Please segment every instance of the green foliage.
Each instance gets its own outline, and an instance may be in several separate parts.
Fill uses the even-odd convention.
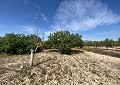
[[[0,54],[2,51],[1,46],[2,48],[3,39],[4,38],[0,37]]]
[[[83,40],[81,38],[83,37],[81,35],[75,34],[70,34],[70,32],[68,31],[58,31],[53,34],[49,34],[51,35],[47,37],[49,38],[47,42],[46,40],[46,46],[47,44],[49,48],[57,49],[62,53],[69,54],[71,50],[71,48],[78,47],[80,46],[81,48],[83,45]]]
[[[112,48],[114,46],[120,46],[119,42],[119,38],[118,37],[118,41],[115,41],[111,39],[106,38],[104,41],[85,41],[85,46],[92,46],[97,47],[101,47],[105,46],[108,50],[108,47]]]
[[[50,49],[51,48],[50,43],[51,42],[46,41],[45,42],[41,42],[41,45],[40,45],[42,49]]]
[[[118,47],[119,45],[120,47],[120,39],[119,37],[117,43],[116,41]]]
[[[104,42],[105,45],[108,50],[108,47],[112,47],[114,45],[114,41],[112,39],[108,39],[106,38]]]
[[[22,34],[18,34],[10,33],[11,34],[6,34],[4,37],[0,38],[0,45],[1,49],[0,47],[0,52],[3,52],[9,54],[23,54],[28,53],[31,48],[35,48],[36,47],[36,43],[34,39],[37,39],[35,35],[28,35],[26,36]]]
[[[104,43],[107,49],[108,49],[109,45],[109,39],[106,38],[104,42],[106,43]]]
[[[94,42],[90,41],[86,41],[85,44],[87,46],[93,46],[94,44]]]

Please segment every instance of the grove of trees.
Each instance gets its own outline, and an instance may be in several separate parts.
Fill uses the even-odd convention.
[[[35,50],[36,47],[38,47],[40,52],[43,49],[58,49],[60,53],[69,54],[71,53],[71,49],[77,47],[83,48],[81,47],[86,46],[93,46],[97,48],[98,47],[103,47],[103,46],[107,48],[108,50],[108,47],[119,46],[120,46],[120,39],[119,37],[117,41],[111,40],[113,39],[108,39],[106,38],[105,40],[101,41],[84,41],[82,40],[82,36],[78,34],[72,34],[68,31],[58,31],[54,33],[49,35],[47,41],[41,41],[41,38],[36,35],[31,34],[31,35],[18,34],[10,33],[9,34],[7,33],[4,37],[0,37],[0,53],[13,54],[25,54],[29,53],[31,48]]]
[[[101,41],[85,41],[85,46],[90,46],[99,47],[103,47],[103,46],[107,48],[108,50],[109,46],[111,49],[113,46],[117,46],[115,47],[120,46],[120,39],[119,37],[117,41],[115,41],[112,39],[110,39],[106,38],[105,40]]]
[[[34,49],[35,49],[37,46],[39,50],[44,49],[58,49],[60,52],[61,53],[69,54],[71,52],[71,48],[78,47],[83,47],[84,43],[82,39],[82,36],[78,34],[70,34],[70,32],[68,31],[58,31],[54,33],[49,35],[48,38],[48,40],[43,42],[42,43],[41,38],[35,35],[27,35],[27,36],[23,34],[16,34],[12,33],[8,34],[8,32],[4,37],[0,37],[0,53],[15,54],[24,54],[29,53],[31,48]]]

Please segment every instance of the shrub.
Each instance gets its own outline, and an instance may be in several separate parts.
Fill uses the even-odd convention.
[[[46,40],[46,46],[47,44],[49,48],[52,48],[57,49],[61,52],[60,53],[70,54],[71,50],[71,48],[78,47],[80,46],[81,48],[83,45],[83,40],[81,38],[83,37],[81,35],[75,34],[70,34],[70,32],[68,31],[58,31],[52,34],[49,34],[51,35],[47,37],[49,38],[47,42]]]
[[[0,47],[1,45],[0,51],[8,54],[24,54],[29,52],[31,48],[35,48],[36,46],[36,42],[34,42],[35,37],[34,36],[36,35],[32,35],[26,36],[22,34],[18,34],[10,33],[11,34],[6,34],[2,39],[0,43]]]

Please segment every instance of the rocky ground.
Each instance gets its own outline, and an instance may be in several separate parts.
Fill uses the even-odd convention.
[[[56,52],[46,51],[45,52],[41,52],[36,54],[35,53],[34,64],[33,68],[30,69],[28,65],[29,59],[29,55],[24,55],[8,57],[4,58],[2,56],[0,59],[0,85],[120,85],[120,58],[110,57],[112,56],[103,55],[95,53],[84,51],[82,52],[81,50],[79,53],[70,55],[60,54]]]

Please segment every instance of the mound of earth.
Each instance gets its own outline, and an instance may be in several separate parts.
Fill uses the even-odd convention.
[[[28,65],[29,59],[29,55],[20,56],[16,57],[0,58],[0,84],[3,85],[120,85],[120,58],[117,58],[105,55],[98,54],[90,52],[85,51],[80,53],[70,55],[60,54],[56,52],[42,52],[35,54],[34,60],[34,64],[33,68],[30,69]]]

